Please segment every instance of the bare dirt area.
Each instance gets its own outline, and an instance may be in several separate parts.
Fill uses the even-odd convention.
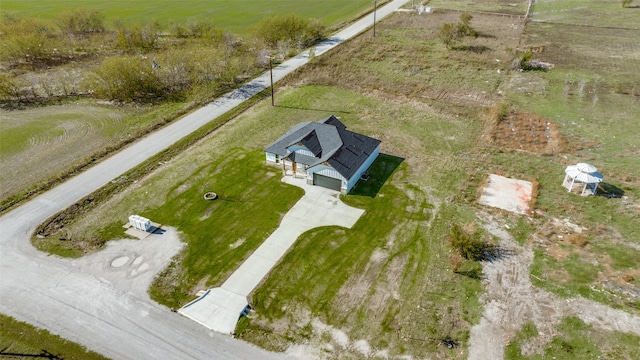
[[[560,132],[558,125],[551,121],[535,114],[519,112],[508,114],[508,115],[498,121],[490,131],[490,144],[501,149],[532,152],[533,153],[549,155],[562,153],[569,150],[569,146],[566,140]]]
[[[619,255],[615,259],[602,248],[616,248],[623,252],[634,252],[640,250],[640,244],[627,242],[613,229],[602,225],[588,229],[571,222],[567,219],[551,218],[540,226],[540,230],[533,234],[534,246],[542,249],[550,256],[559,261],[563,261],[573,255],[589,264],[595,264],[599,266],[597,278],[592,284],[599,289],[604,289],[616,292],[628,301],[640,298],[640,288],[636,279],[640,278],[640,269],[636,267],[622,267],[616,265]],[[561,273],[555,272],[548,275],[550,279],[562,282],[567,281],[572,277],[565,272]]]
[[[614,330],[629,333],[640,334],[640,318],[619,310],[582,298],[574,298],[564,299],[534,286],[529,279],[529,268],[533,260],[533,251],[530,245],[523,247],[518,246],[510,235],[498,221],[489,215],[484,214],[485,228],[493,235],[500,239],[500,246],[507,250],[510,255],[497,261],[483,263],[485,292],[481,299],[485,308],[480,323],[472,328],[470,342],[469,359],[503,359],[505,346],[512,340],[525,322],[532,321],[538,329],[538,336],[532,339],[523,350],[530,354],[540,353],[557,333],[555,327],[564,316],[575,316],[596,328],[610,331]]]

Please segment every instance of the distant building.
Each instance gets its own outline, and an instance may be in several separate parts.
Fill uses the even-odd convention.
[[[284,175],[306,178],[307,183],[324,187],[343,192],[348,193],[367,170],[379,154],[380,141],[376,139],[347,130],[345,125],[332,115],[318,122],[304,122],[296,125],[280,138],[265,149],[267,163],[280,165]]]

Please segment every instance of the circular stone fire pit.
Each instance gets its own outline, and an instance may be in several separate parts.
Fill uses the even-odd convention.
[[[214,192],[208,192],[204,194],[204,199],[207,200],[213,200],[217,198],[217,194]]]

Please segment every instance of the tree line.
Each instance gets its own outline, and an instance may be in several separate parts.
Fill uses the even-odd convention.
[[[1,14],[0,27],[0,66],[4,69],[0,75],[0,101],[11,102],[70,96],[86,96],[107,100],[130,102],[146,102],[208,94],[237,86],[241,82],[266,68],[268,55],[283,59],[309,46],[325,37],[326,28],[319,20],[302,18],[296,14],[276,15],[262,19],[247,35],[241,36],[218,29],[208,20],[194,20],[183,23],[171,23],[164,27],[156,22],[126,25],[116,20],[107,26],[104,15],[98,10],[79,9],[60,13],[52,20]],[[55,76],[23,76],[27,73],[42,74],[55,72]]]

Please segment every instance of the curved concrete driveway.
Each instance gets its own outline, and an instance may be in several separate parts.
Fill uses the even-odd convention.
[[[297,179],[287,176],[282,180],[290,184],[301,187],[305,190],[305,194],[284,216],[279,226],[233,274],[219,287],[208,290],[204,295],[183,307],[179,312],[210,329],[229,334],[234,332],[240,313],[248,305],[247,298],[262,280],[284,255],[302,233],[317,227],[334,225],[351,228],[365,211],[348,206],[341,202],[339,198],[339,192],[318,186],[308,185],[305,179]]]
[[[281,355],[270,354],[242,342],[214,333],[208,333],[191,321],[179,316],[173,316],[163,307],[122,290],[117,285],[96,275],[80,271],[65,260],[36,251],[29,242],[29,236],[38,224],[136,166],[268,86],[268,72],[237,90],[142,139],[90,169],[0,217],[0,312],[49,330],[66,338],[84,345],[109,357],[121,359],[134,358],[138,359],[161,358],[186,359],[231,359],[276,358]],[[316,55],[320,55],[371,26],[373,18],[371,14],[316,47]],[[309,61],[306,52],[274,68],[274,81],[280,79]],[[409,0],[396,0],[378,9],[377,16],[379,20]]]

